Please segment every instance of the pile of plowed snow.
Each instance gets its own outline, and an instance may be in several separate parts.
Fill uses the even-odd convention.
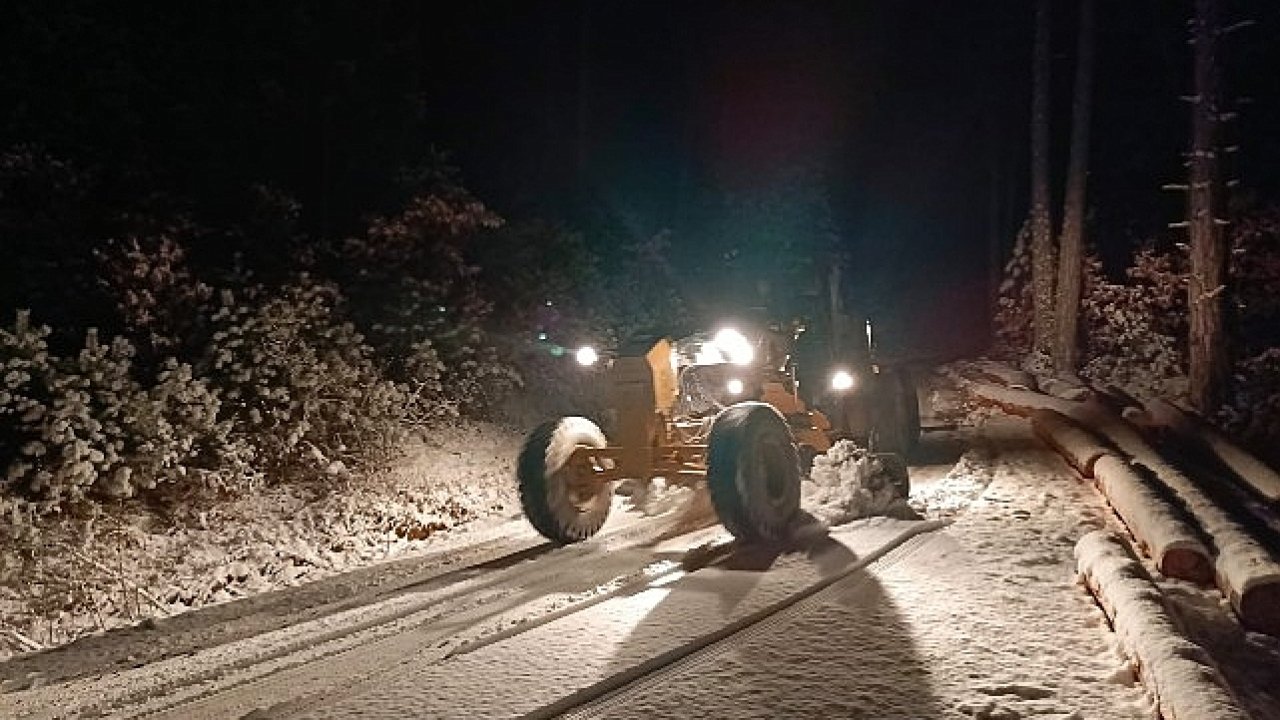
[[[839,440],[827,453],[815,457],[809,478],[802,485],[802,508],[826,525],[837,525],[860,518],[879,515],[911,520],[918,517],[907,503],[909,485],[906,465],[899,456],[871,453],[850,440]]]

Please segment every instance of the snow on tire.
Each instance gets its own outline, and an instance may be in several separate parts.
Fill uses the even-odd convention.
[[[586,418],[570,416],[542,423],[530,433],[519,455],[517,470],[521,504],[527,518],[539,533],[555,542],[570,543],[585,540],[596,533],[608,518],[614,490],[611,483],[601,482],[590,496],[573,493],[569,483],[571,470],[567,464],[574,451],[581,447],[604,448],[607,443],[604,434],[596,424]]]
[[[769,404],[757,402],[745,402],[731,406],[718,415],[710,432],[707,469],[707,484],[713,504],[722,523],[735,537],[747,542],[777,542],[788,536],[800,506],[800,472],[797,447],[784,418]]]

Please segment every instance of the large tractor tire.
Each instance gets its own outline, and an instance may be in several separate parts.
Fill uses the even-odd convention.
[[[801,481],[797,447],[785,420],[771,405],[758,402],[744,402],[729,407],[717,416],[710,433],[707,468],[707,482],[712,502],[723,525],[737,538],[746,542],[774,543],[788,538],[799,509]]]
[[[920,420],[917,394],[913,379],[905,369],[885,370],[879,375],[874,396],[871,447],[874,452],[895,453],[905,458],[910,456],[919,441],[920,431]]]
[[[611,482],[602,482],[575,490],[570,481],[573,468],[567,465],[570,456],[578,447],[603,448],[607,445],[605,436],[596,424],[586,418],[569,416],[546,422],[535,428],[528,436],[519,456],[517,470],[521,504],[527,518],[537,531],[548,539],[561,543],[572,543],[584,540],[595,534],[607,519],[612,502],[613,487]]]

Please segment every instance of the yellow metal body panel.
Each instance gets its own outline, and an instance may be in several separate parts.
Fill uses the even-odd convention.
[[[676,371],[672,363],[674,350],[671,340],[664,338],[656,342],[646,355],[646,359],[652,371],[654,402],[655,409],[661,412],[670,413],[678,397],[678,387]]]

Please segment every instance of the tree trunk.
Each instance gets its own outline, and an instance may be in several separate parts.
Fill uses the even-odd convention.
[[[1218,31],[1217,0],[1196,0],[1196,15],[1193,26],[1195,96],[1192,105],[1192,140],[1188,197],[1188,220],[1190,232],[1189,323],[1189,365],[1191,400],[1196,409],[1208,415],[1218,408],[1227,375],[1227,356],[1223,334],[1224,286],[1226,271],[1225,238],[1216,215],[1219,210],[1217,149],[1218,95],[1218,70],[1216,60],[1216,44]]]
[[[1082,252],[1088,164],[1094,52],[1094,0],[1081,0],[1069,165],[1062,228],[1060,239],[1055,327],[1054,365],[1059,372],[1073,373],[1078,370],[1079,358],[1078,330],[1082,282]]]
[[[1033,65],[1033,90],[1031,128],[1031,196],[1033,303],[1033,355],[1048,356],[1052,352],[1053,338],[1054,289],[1056,270],[1056,261],[1050,214],[1049,136],[1050,70],[1050,0],[1037,0],[1036,25]]]

